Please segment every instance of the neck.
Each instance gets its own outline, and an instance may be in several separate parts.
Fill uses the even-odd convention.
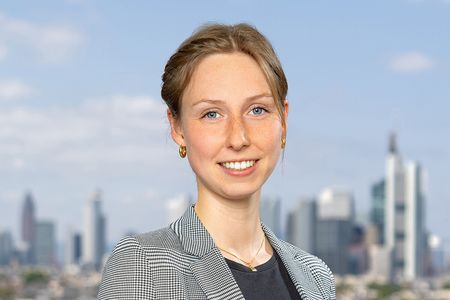
[[[225,199],[217,195],[213,195],[200,189],[198,190],[198,200],[195,206],[195,210],[199,218],[215,242],[218,247],[241,254],[245,256],[251,256],[259,246],[264,236],[260,223],[259,205],[260,191],[258,191],[247,198],[239,199]]]

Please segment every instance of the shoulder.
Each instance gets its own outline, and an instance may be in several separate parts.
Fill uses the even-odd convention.
[[[116,252],[126,251],[128,249],[136,249],[138,248],[145,252],[146,250],[154,248],[175,249],[181,249],[179,239],[178,237],[170,227],[166,227],[157,230],[141,234],[126,237],[119,241],[112,254]]]
[[[281,247],[285,249],[285,251],[289,252],[296,262],[299,263],[308,269],[319,287],[331,295],[335,295],[335,280],[333,275],[330,269],[322,259],[305,251],[300,248],[280,239],[279,241]]]
[[[153,231],[141,234],[131,236],[127,236],[121,239],[117,244],[111,253],[111,257],[112,257],[121,253],[133,251],[139,251],[146,252],[146,250],[153,248],[171,248],[178,249],[180,244],[178,238],[170,227],[166,227]]]
[[[171,229],[169,227],[139,235],[126,237],[120,240],[109,257],[103,270],[102,279],[99,291],[98,299],[128,299],[129,295],[135,295],[136,299],[145,298],[152,293],[152,277],[150,260],[154,257],[160,256],[160,253],[175,251],[179,247],[176,236]]]

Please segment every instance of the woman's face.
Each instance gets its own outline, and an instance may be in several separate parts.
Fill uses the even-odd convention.
[[[177,144],[186,146],[189,162],[197,177],[199,194],[210,194],[228,199],[242,199],[250,197],[258,191],[276,166],[281,150],[281,139],[285,132],[268,84],[262,71],[256,62],[248,55],[237,52],[230,54],[216,54],[205,57],[196,67],[189,84],[184,92],[181,104],[181,118],[176,121],[168,114],[172,129],[172,136]],[[288,104],[285,100],[285,116],[287,119]]]

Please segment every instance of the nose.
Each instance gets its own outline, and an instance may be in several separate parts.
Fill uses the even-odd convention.
[[[238,151],[247,146],[251,143],[249,138],[248,131],[245,124],[241,118],[237,117],[236,117],[231,120],[229,125],[228,128],[228,133],[227,138],[228,146],[234,150]]]

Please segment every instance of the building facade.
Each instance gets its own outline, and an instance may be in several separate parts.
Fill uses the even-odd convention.
[[[4,230],[0,230],[0,266],[8,265],[11,261],[12,260],[14,248],[12,235],[11,232]]]
[[[325,261],[333,272],[337,274],[347,274],[351,271],[350,248],[352,242],[354,222],[354,201],[352,193],[344,189],[334,187],[325,189],[319,196],[317,204],[317,230],[316,249],[315,254]]]
[[[65,246],[65,264],[68,265],[78,265],[81,263],[82,255],[82,235],[78,232],[72,231],[74,230],[69,230],[68,234],[67,235]]]
[[[385,243],[385,236],[384,238],[385,230],[385,188],[385,180],[383,179],[372,185],[371,191],[371,196],[372,204],[370,216],[371,222],[377,230],[377,239],[376,243],[382,245]]]
[[[101,268],[103,257],[106,251],[106,220],[102,210],[102,205],[101,192],[97,191],[88,200],[85,207],[84,214],[83,250],[82,263],[89,268],[93,268],[98,270]]]
[[[282,232],[281,227],[281,202],[279,198],[262,197],[264,198],[261,200],[260,211],[260,215],[262,222],[272,230],[277,236],[281,237]]]
[[[23,264],[35,264],[35,229],[36,223],[35,210],[35,206],[33,197],[31,193],[27,192],[25,196],[22,208],[21,219],[21,237],[23,256]]]
[[[56,265],[56,254],[55,247],[56,249],[55,231],[55,227],[53,223],[49,221],[37,221],[35,228],[35,235],[36,239],[35,248],[35,254],[36,264],[40,266],[52,266]]]
[[[410,162],[405,165],[398,151],[394,134],[390,139],[389,151],[386,163],[386,178],[385,193],[386,197],[385,218],[385,239],[386,245],[392,252],[392,273],[395,279],[400,279],[411,280],[424,275],[424,269],[426,245],[425,214],[425,205],[423,173],[420,165],[416,162]]]
[[[286,238],[292,244],[310,253],[316,253],[317,219],[317,206],[316,199],[312,198],[301,198],[298,204],[298,206],[288,213],[287,219]]]

